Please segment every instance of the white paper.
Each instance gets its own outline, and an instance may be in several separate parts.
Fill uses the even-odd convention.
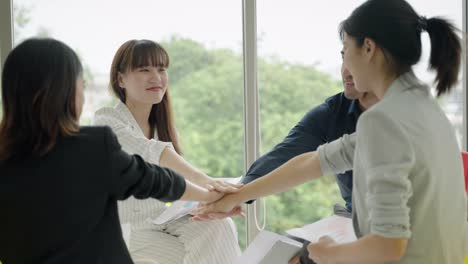
[[[341,243],[345,243],[355,241],[356,237],[353,228],[352,221],[350,218],[334,215],[308,225],[306,225],[300,228],[296,228],[285,231],[289,235],[314,242],[318,241],[320,237],[327,235],[337,242]]]
[[[302,248],[302,244],[295,241],[290,241],[284,238],[283,238],[276,241],[272,247],[263,258],[259,264],[283,264],[287,263],[300,252]]]
[[[236,264],[256,264],[260,263],[263,259],[270,251],[277,242],[277,241],[281,241],[291,245],[296,245],[298,252],[302,248],[302,244],[289,238],[280,235],[275,233],[263,230],[256,237],[249,246],[237,260]],[[275,264],[274,262],[270,264]]]
[[[160,225],[180,218],[188,214],[193,210],[196,209],[199,203],[198,202],[188,201],[177,201],[175,202],[174,202],[165,210],[157,217],[152,221],[154,225],[155,224]]]
[[[178,219],[184,216],[189,214],[192,210],[196,209],[199,203],[192,201],[175,201],[163,211],[160,215],[153,219],[152,223],[158,225],[164,224]],[[232,183],[238,183],[241,177],[236,178],[215,178],[221,180]]]

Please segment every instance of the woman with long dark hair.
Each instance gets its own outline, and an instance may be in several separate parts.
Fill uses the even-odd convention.
[[[29,39],[15,47],[7,57],[2,71],[2,98],[3,116],[0,126],[0,262],[7,263],[133,263],[123,239],[117,209],[117,200],[123,200],[132,195],[139,199],[152,198],[164,201],[187,200],[213,201],[219,199],[221,195],[193,184],[173,171],[147,163],[137,155],[129,155],[122,150],[113,132],[108,127],[80,127],[78,121],[84,104],[82,66],[75,52],[62,42],[51,39]]]
[[[96,112],[94,123],[98,125],[106,125],[112,128],[124,150],[129,153],[141,155],[144,159],[155,164],[172,169],[196,184],[221,193],[229,193],[238,191],[239,185],[231,184],[211,178],[201,171],[183,159],[172,112],[171,99],[169,92],[169,76],[167,71],[170,64],[169,56],[165,49],[159,44],[149,40],[130,40],[121,45],[113,59],[110,74],[110,89],[119,100],[116,106],[103,108]],[[133,257],[154,259],[163,264],[168,263],[233,263],[240,253],[237,238],[236,228],[231,219],[226,219],[205,223],[198,223],[190,222],[188,215],[168,224],[160,225],[151,224],[147,219],[156,217],[161,214],[165,207],[164,203],[150,200],[143,201],[129,199],[119,204],[119,209],[121,221],[130,223],[132,227],[130,247],[130,251]],[[168,234],[172,236],[166,236],[166,245],[161,245],[161,236]]]

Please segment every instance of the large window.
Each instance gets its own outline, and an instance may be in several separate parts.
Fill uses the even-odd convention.
[[[284,139],[288,132],[309,110],[323,102],[326,98],[342,91],[340,76],[341,59],[340,52],[341,48],[337,30],[338,23],[347,16],[352,7],[358,5],[357,1],[329,1],[325,4],[319,4],[315,1],[299,0],[290,1],[286,4],[280,0],[257,0],[258,46],[258,65],[260,109],[261,153],[267,152]],[[287,192],[266,198],[267,214],[267,229],[273,230],[280,233],[288,229],[310,223],[331,214],[334,203],[343,203],[334,177],[330,176],[303,185]],[[349,8],[335,8],[346,4]]]

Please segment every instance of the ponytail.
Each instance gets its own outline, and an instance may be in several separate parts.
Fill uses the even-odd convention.
[[[438,96],[448,92],[454,87],[457,82],[461,59],[461,42],[456,33],[457,30],[453,24],[444,19],[436,17],[428,19],[418,15],[408,2],[404,0],[368,0],[353,11],[351,15],[341,24],[339,29],[341,38],[346,33],[356,39],[359,45],[362,45],[364,39],[368,37],[372,39],[392,57],[393,61],[392,69],[395,73],[400,74],[408,70],[419,61],[422,54],[421,33],[427,30],[431,41],[431,50],[429,68],[436,71],[435,83]]]
[[[436,84],[437,96],[448,93],[458,81],[458,76],[461,60],[461,46],[460,39],[456,33],[457,29],[451,22],[441,18],[435,17],[427,20],[427,27],[426,29],[430,37],[431,45],[431,51],[429,63],[430,69],[435,70],[436,74],[435,82]]]

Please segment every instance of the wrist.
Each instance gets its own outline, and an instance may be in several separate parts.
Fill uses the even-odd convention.
[[[201,202],[207,203],[212,202],[213,198],[213,192],[211,192],[202,186],[197,185],[199,184],[194,184],[194,185],[198,192],[200,197],[198,200]]]
[[[211,178],[202,172],[200,171],[198,171],[194,173],[191,178],[191,181],[197,184],[197,185],[204,186],[204,185],[212,180]]]
[[[203,189],[203,194],[204,200],[203,198],[202,202],[207,203],[209,203],[213,201],[213,195],[214,193],[209,191],[204,188]]]
[[[226,194],[223,199],[225,199],[226,202],[232,205],[240,205],[245,202],[243,199],[241,192],[240,190],[239,192],[230,194]]]

